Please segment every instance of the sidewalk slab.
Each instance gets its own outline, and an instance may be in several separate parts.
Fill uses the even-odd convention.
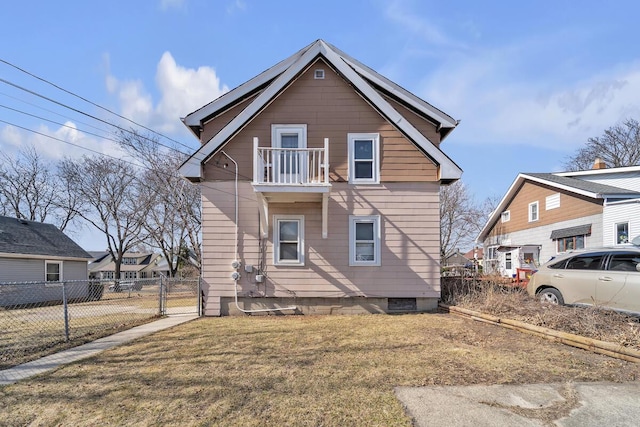
[[[72,348],[20,365],[4,370],[0,371],[0,385],[9,385],[21,380],[53,370],[63,365],[93,356],[101,352],[162,330],[167,329],[199,318],[196,314],[188,314],[190,315],[170,316],[145,324],[105,337],[101,338],[89,343]]]
[[[637,426],[640,419],[640,382],[618,383],[597,382],[599,383],[583,383],[512,385],[429,387],[399,387],[395,389],[396,395],[414,419],[417,426],[453,425],[458,426],[490,426],[494,427],[511,426],[545,426],[554,425],[567,427],[604,426]]]

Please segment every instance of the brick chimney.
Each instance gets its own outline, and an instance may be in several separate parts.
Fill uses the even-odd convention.
[[[592,169],[596,170],[597,169],[606,169],[606,163],[600,158],[596,158],[593,165]]]

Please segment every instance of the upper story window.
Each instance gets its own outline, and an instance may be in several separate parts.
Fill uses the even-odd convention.
[[[48,282],[57,282],[62,280],[62,261],[45,261],[45,280]]]
[[[350,216],[349,221],[349,242],[350,266],[381,266],[381,249],[380,216]]]
[[[510,211],[507,210],[507,211],[502,212],[501,217],[501,222],[504,223],[510,221]]]
[[[528,220],[529,222],[533,222],[538,221],[539,217],[539,203],[540,202],[536,201],[531,203],[528,206]]]
[[[304,216],[284,215],[274,216],[274,265],[304,265]]]
[[[272,124],[272,147],[277,148],[290,148],[294,149],[301,148],[306,148],[307,144],[307,124]]]
[[[378,184],[380,179],[379,142],[379,133],[348,133],[348,140],[349,170],[349,183],[358,184]]]
[[[137,259],[135,258],[130,257],[126,257],[122,259],[122,264],[125,265],[136,265],[137,263]]]
[[[623,223],[617,223],[615,226],[616,235],[616,239],[615,244],[625,244],[629,242],[629,225],[628,221]]]

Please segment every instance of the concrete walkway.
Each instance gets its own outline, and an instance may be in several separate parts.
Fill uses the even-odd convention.
[[[494,427],[529,426],[599,427],[604,426],[638,426],[640,422],[640,382],[616,383],[601,383],[590,383],[471,386],[431,387],[399,387],[395,389],[396,395],[414,419],[417,426],[467,426],[471,427],[490,426]]]
[[[37,375],[56,369],[60,366],[93,356],[101,352],[145,336],[198,318],[197,314],[190,314],[186,315],[174,315],[105,337],[101,338],[89,343],[62,351],[24,364],[0,371],[0,385],[7,385]]]

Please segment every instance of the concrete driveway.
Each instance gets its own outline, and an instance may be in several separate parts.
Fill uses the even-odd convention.
[[[398,387],[395,391],[397,396],[406,407],[418,426],[564,426],[640,426],[640,382],[625,383],[582,383],[515,385],[433,387]]]

